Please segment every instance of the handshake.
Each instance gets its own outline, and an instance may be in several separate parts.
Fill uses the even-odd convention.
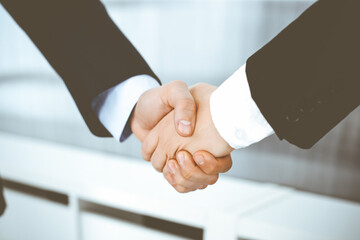
[[[178,81],[175,81],[157,88],[150,89],[141,96],[134,109],[131,118],[131,130],[142,143],[142,155],[144,159],[151,162],[153,166],[157,171],[162,172],[167,181],[179,192],[184,193],[199,189],[203,189],[217,181],[219,173],[228,171],[231,168],[232,162],[230,154],[233,150],[217,131],[211,117],[210,108],[210,95],[217,87],[207,84],[198,84],[189,88],[184,82]]]

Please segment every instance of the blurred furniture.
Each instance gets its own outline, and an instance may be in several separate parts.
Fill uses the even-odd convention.
[[[353,203],[306,193],[275,185],[258,183],[234,178],[222,177],[217,184],[204,190],[186,194],[176,193],[160,174],[153,170],[150,164],[132,159],[71,146],[59,144],[11,134],[0,133],[0,167],[5,183],[5,195],[8,201],[8,208],[3,218],[0,218],[0,239],[8,240],[45,239],[67,239],[71,240],[110,239],[222,239],[226,240],[243,239],[271,240],[276,239],[343,239],[356,240],[360,234],[360,230],[357,226],[360,220],[360,205]]]

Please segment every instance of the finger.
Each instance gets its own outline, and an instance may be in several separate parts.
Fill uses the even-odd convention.
[[[169,184],[173,186],[177,184],[176,183],[174,179],[173,175],[170,171],[169,166],[168,168],[168,164],[166,164],[163,170],[163,175],[165,178],[169,183]]]
[[[158,172],[162,172],[167,160],[167,155],[162,151],[161,150],[162,148],[158,146],[153,153],[150,160],[152,165]]]
[[[198,188],[197,184],[183,177],[180,170],[180,166],[179,166],[177,161],[173,159],[170,159],[167,164],[169,165],[169,167],[170,171],[173,176],[175,183],[175,185],[178,185],[190,190],[194,190]],[[173,186],[175,187],[174,184]]]
[[[180,193],[187,193],[193,191],[194,191],[194,190],[186,188],[180,185],[175,185],[173,186],[176,191]]]
[[[218,158],[216,158],[211,154],[205,151],[197,151],[193,156],[194,160],[201,170],[207,174],[211,174],[209,175],[227,172],[232,166],[232,160],[231,155],[228,155],[224,157]]]
[[[163,101],[169,105],[174,109],[175,113],[174,120],[177,131],[179,135],[184,137],[191,136],[195,127],[196,117],[196,106],[195,101],[189,90],[187,85],[181,81],[174,81],[163,87],[163,97],[164,95]]]
[[[197,166],[196,166],[191,154],[186,151],[179,151],[176,158],[179,164],[181,174],[184,179],[192,182],[195,185],[193,185],[196,189],[201,188],[205,186],[214,184],[217,180],[218,179],[218,175],[217,174],[211,175],[209,175],[205,173]]]
[[[177,184],[175,180],[175,176],[176,170],[174,170],[169,167],[170,163],[172,163],[177,162],[174,160],[169,160],[166,164],[163,171],[163,174],[166,180],[172,185],[174,189],[180,193],[186,193],[194,190],[190,189],[189,189],[179,184]]]
[[[141,149],[141,153],[144,160],[149,161],[150,161],[152,155],[156,148],[158,144],[158,133],[156,129],[151,130],[143,142]]]

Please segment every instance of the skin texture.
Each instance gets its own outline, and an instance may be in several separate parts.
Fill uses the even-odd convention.
[[[143,94],[140,98],[134,110],[131,121],[131,130],[142,143],[143,141],[150,131],[155,127],[157,123],[171,111],[174,110],[173,120],[178,134],[185,137],[192,135],[195,126],[196,114],[196,107],[195,102],[186,84],[181,81],[175,81],[160,87],[151,89]],[[186,126],[179,122],[182,120],[190,124]]]
[[[184,192],[191,191],[196,188],[203,188],[210,184],[216,182],[217,178],[213,176],[202,181],[196,179],[196,176],[190,175],[188,169],[192,169],[195,173],[198,169],[191,156],[192,155],[199,160],[198,168],[202,168],[200,157],[196,151],[202,150],[212,154],[214,156],[220,158],[229,155],[233,150],[218,133],[212,121],[209,102],[210,96],[216,87],[206,84],[198,84],[191,88],[190,91],[195,100],[197,111],[196,127],[192,136],[186,138],[176,134],[175,126],[173,120],[175,112],[171,111],[149,132],[144,141],[142,147],[142,154],[144,159],[150,161],[155,169],[164,173],[165,178],[180,192]],[[213,165],[217,166],[216,171],[209,172],[220,172],[228,169],[229,164],[224,164],[227,166],[220,166],[221,164]],[[177,162],[182,164],[176,164],[172,159],[177,159]],[[180,152],[180,150],[185,150],[189,153]],[[182,179],[177,173],[182,173]],[[205,184],[191,184],[201,182]],[[187,183],[185,180],[192,180]]]
[[[158,124],[165,118],[167,126],[171,128],[171,137],[179,137],[183,138],[191,136],[193,133],[196,121],[197,107],[196,103],[190,91],[185,83],[180,81],[175,81],[163,86],[149,90],[141,96],[133,112],[131,120],[131,128],[134,134],[140,141],[144,143],[145,139],[151,139],[149,135],[153,129],[158,128]],[[178,156],[173,156],[162,169],[166,180],[179,192],[187,192],[199,189],[203,189],[217,181],[219,173],[226,172],[231,168],[232,162],[230,154],[223,157],[216,158],[208,152],[201,150],[196,152],[193,150],[192,155],[185,151],[179,151]],[[182,120],[189,123],[188,125],[181,124]],[[164,131],[166,137],[170,137]],[[149,158],[144,160],[150,160]]]
[[[204,161],[207,162],[202,165],[196,165],[192,156],[188,152],[184,151],[180,151],[177,155],[177,159],[171,159],[167,161],[163,170],[163,174],[166,180],[173,186],[175,190],[181,193],[185,193],[199,189],[205,189],[209,185],[215,184],[221,172],[227,172],[231,168],[232,164],[230,154],[223,158],[215,158],[206,151],[205,154],[197,153],[193,156],[203,155]]]

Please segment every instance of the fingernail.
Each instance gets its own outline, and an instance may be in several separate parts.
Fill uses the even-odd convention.
[[[180,152],[177,157],[178,157],[178,161],[180,165],[184,165],[185,158],[184,153]]]
[[[195,162],[199,165],[203,165],[204,164],[204,160],[203,156],[199,154],[200,155],[195,155],[194,158]]]
[[[187,135],[190,134],[191,130],[191,122],[183,120],[180,120],[179,122],[178,129],[180,132]]]
[[[169,167],[172,174],[174,175],[175,173],[175,165],[172,161],[170,164],[169,162]]]

